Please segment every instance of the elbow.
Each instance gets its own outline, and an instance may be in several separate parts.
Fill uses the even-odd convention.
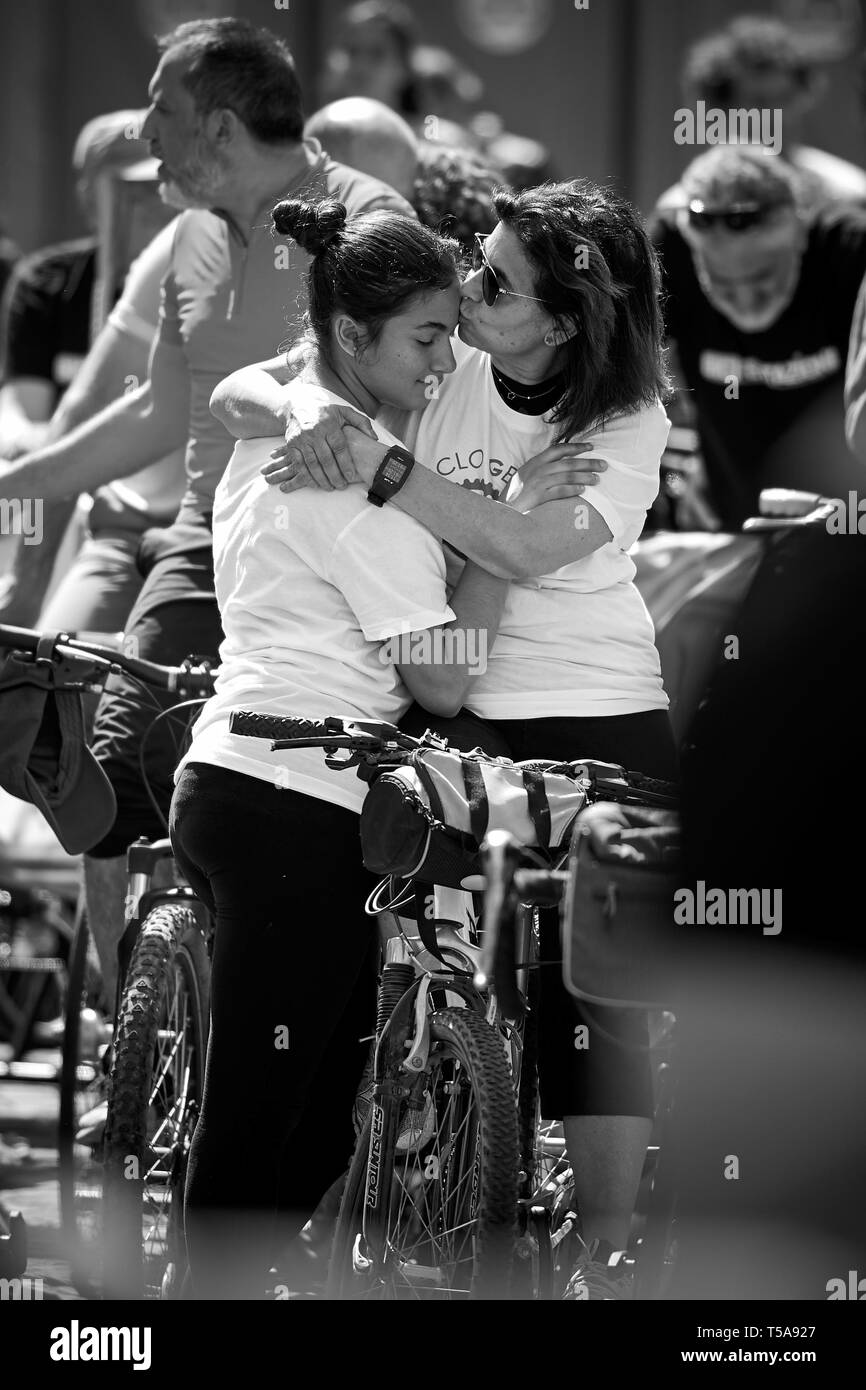
[[[452,718],[458,715],[463,706],[463,699],[443,695],[427,701],[425,705],[429,712],[441,718]]]
[[[453,718],[458,714],[463,706],[463,699],[465,692],[465,688],[462,684],[459,689],[453,684],[442,683],[427,689],[421,702],[429,712],[442,718]]]
[[[468,686],[468,677],[453,668],[443,667],[427,667],[423,671],[416,668],[411,677],[405,681],[411,694],[426,711],[441,718],[451,718],[458,714],[462,707]]]
[[[211,396],[209,406],[211,414],[224,426],[228,426],[232,416],[230,405],[230,396],[227,388],[230,378],[218,383]]]

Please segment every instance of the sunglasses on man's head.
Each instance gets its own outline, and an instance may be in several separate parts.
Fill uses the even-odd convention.
[[[473,271],[477,271],[483,267],[482,283],[482,296],[485,304],[489,307],[493,306],[500,295],[523,298],[544,303],[543,299],[509,290],[500,285],[496,272],[487,259],[484,246],[488,234],[481,234],[475,233],[476,246],[473,255]]]
[[[714,210],[708,207],[700,200],[694,200],[688,204],[688,216],[690,227],[700,231],[706,231],[720,225],[733,232],[745,231],[764,223],[775,208],[755,203],[745,203],[733,204],[724,209]]]

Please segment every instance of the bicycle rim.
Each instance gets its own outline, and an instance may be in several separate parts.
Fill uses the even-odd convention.
[[[361,1139],[344,1199],[334,1252],[329,1290],[331,1298],[452,1301],[506,1297],[515,1230],[517,1191],[517,1125],[512,1081],[498,1034],[469,1009],[446,1009],[430,1017],[431,1048],[423,1083],[416,1085],[413,1103],[377,1102]]]

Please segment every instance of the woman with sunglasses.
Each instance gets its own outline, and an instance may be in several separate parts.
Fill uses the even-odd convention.
[[[451,724],[417,709],[402,726],[417,732],[430,722],[462,747],[481,746],[516,759],[598,757],[661,777],[676,776],[676,758],[651,622],[634,584],[628,549],[638,537],[659,485],[659,464],[670,426],[660,399],[668,386],[662,355],[657,260],[637,215],[627,203],[607,190],[578,181],[494,197],[499,224],[479,247],[476,269],[463,284],[456,371],[444,382],[432,382],[425,411],[387,424],[411,449],[387,502],[428,525],[449,544],[452,580],[466,556],[511,581],[499,633],[482,673],[472,678],[463,714]],[[542,971],[542,1103],[545,1115],[562,1118],[575,1175],[587,1250],[573,1285],[577,1297],[621,1298],[631,1291],[607,1260],[626,1245],[653,1115],[645,1015],[608,1010],[583,1019],[554,970]],[[270,482],[290,491],[311,481],[328,489],[375,477],[384,452],[357,415],[293,410],[293,435],[265,471]],[[234,433],[270,433],[290,415],[278,383],[289,375],[285,360],[235,374],[219,387],[211,405]],[[583,497],[574,459],[587,448],[601,477]],[[561,955],[555,912],[543,924],[542,951],[554,960]]]

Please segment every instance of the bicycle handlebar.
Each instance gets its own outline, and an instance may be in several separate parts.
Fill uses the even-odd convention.
[[[230,716],[230,732],[243,736],[271,740],[273,751],[306,747],[320,747],[327,750],[350,749],[361,753],[392,752],[398,749],[411,750],[425,746],[447,747],[446,741],[429,734],[422,741],[403,733],[395,726],[383,721],[351,720],[334,716],[318,721],[299,716],[282,716],[236,709]]]
[[[431,748],[457,752],[448,742],[428,729],[420,739],[407,735],[390,723],[380,721],[352,720],[335,716],[319,721],[300,716],[282,716],[246,710],[234,710],[230,716],[230,732],[243,736],[267,739],[272,742],[272,752],[296,748],[319,747],[329,752],[347,749],[371,761],[380,756]],[[620,765],[592,759],[577,759],[560,763],[544,761],[537,765],[543,771],[568,775],[587,784],[589,798],[672,807],[677,804],[676,784],[627,770]],[[354,765],[347,760],[338,765],[348,767]]]
[[[180,666],[168,666],[131,656],[95,642],[79,639],[72,633],[50,633],[0,624],[0,648],[32,655],[35,662],[51,663],[56,668],[55,685],[59,688],[78,686],[89,681],[98,682],[113,671],[122,671],[152,687],[191,697],[211,695],[214,687],[215,673],[206,660],[191,657]]]

